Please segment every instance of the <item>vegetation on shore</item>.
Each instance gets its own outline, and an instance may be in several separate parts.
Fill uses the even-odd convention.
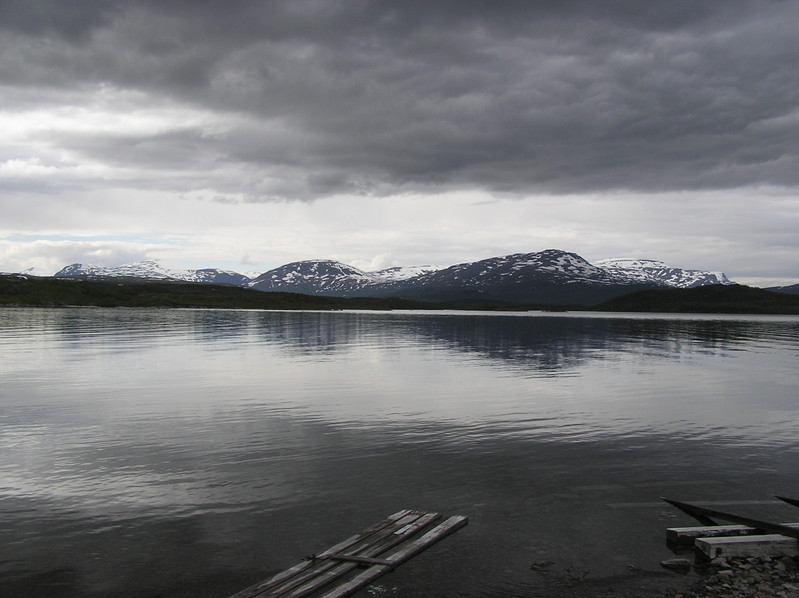
[[[340,310],[344,309],[365,310],[435,310],[439,309],[516,311],[538,309],[561,311],[571,308],[580,310],[582,306],[552,306],[548,305],[486,302],[459,300],[437,302],[390,297],[376,298],[348,298],[281,292],[265,292],[230,285],[171,281],[147,281],[135,278],[79,279],[36,277],[13,274],[0,276],[0,306],[55,307],[80,306],[239,309],[308,310]]]
[[[346,298],[278,292],[264,292],[230,285],[133,279],[80,280],[16,275],[0,275],[0,306],[62,307],[69,306],[245,309],[310,310],[470,309],[520,311],[532,309],[554,311],[578,310],[682,313],[799,314],[799,297],[740,285],[717,285],[685,289],[670,289],[641,291],[620,297],[595,306],[522,304],[514,303],[484,303],[473,301],[432,302],[395,298]]]
[[[0,275],[0,305],[11,306],[54,307],[78,306],[116,307],[218,308],[223,309],[327,310],[354,309],[430,309],[430,304],[395,298],[374,299],[370,298],[349,299],[278,292],[264,292],[228,285],[187,282],[119,280],[97,281]]]
[[[605,302],[592,308],[603,311],[649,312],[668,313],[726,313],[749,314],[799,314],[799,296],[740,285],[710,285],[685,289],[664,289],[640,291]]]

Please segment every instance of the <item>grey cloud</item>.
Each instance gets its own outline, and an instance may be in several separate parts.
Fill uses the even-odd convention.
[[[111,266],[143,260],[157,255],[158,246],[143,247],[123,242],[55,240],[49,241],[38,240],[22,245],[0,240],[0,261],[3,271],[19,272],[32,268],[37,275],[51,275],[68,264],[77,263]]]
[[[83,41],[94,29],[107,24],[120,7],[119,3],[102,0],[5,0],[0,6],[0,30],[14,31],[33,36],[47,36],[54,35],[72,41]]]
[[[98,85],[110,85],[217,113],[227,133],[211,139],[176,122],[175,130],[130,144],[115,135],[58,139],[58,143],[92,158],[167,169],[208,170],[207,156],[217,164],[241,165],[248,178],[212,181],[220,194],[244,190],[252,197],[303,199],[344,192],[366,193],[475,187],[508,193],[731,188],[756,184],[799,185],[799,85],[799,44],[791,25],[799,16],[795,3],[734,0],[723,3],[564,0],[560,2],[395,2],[294,0],[269,2],[102,2],[102,8],[83,3],[17,2],[0,13],[6,31],[0,67],[3,80],[29,89],[62,87],[75,94]],[[207,185],[199,171],[198,186]]]

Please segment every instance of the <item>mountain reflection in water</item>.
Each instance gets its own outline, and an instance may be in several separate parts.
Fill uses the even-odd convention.
[[[691,522],[657,500],[662,494],[690,500],[744,500],[757,516],[791,519],[792,508],[770,501],[772,494],[799,495],[796,359],[799,348],[799,318],[607,315],[603,314],[345,313],[104,309],[2,309],[0,317],[0,517],[5,539],[0,551],[0,588],[16,596],[226,596],[400,509],[419,508],[469,515],[470,526],[383,579],[369,595],[420,596],[551,596],[567,588],[574,596],[606,586],[656,589],[686,581],[659,569],[659,561],[672,555],[664,545],[665,527]],[[529,565],[552,560],[544,572]]]

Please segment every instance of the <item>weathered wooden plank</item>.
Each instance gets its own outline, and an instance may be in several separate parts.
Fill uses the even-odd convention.
[[[749,526],[739,525],[719,525],[715,526],[702,526],[667,528],[667,542],[677,546],[689,546],[694,545],[695,540],[699,538],[744,536],[761,535],[763,530]],[[784,523],[783,525],[799,529],[799,523]]]
[[[775,497],[793,506],[799,507],[799,499],[792,498],[780,496]]]
[[[318,593],[328,588],[333,596],[345,596],[384,574],[429,546],[464,526],[468,520],[461,516],[452,517],[441,523],[443,517],[437,513],[407,510],[396,513],[385,520],[312,557],[308,560],[241,591],[230,598],[304,598]],[[368,576],[358,575],[356,569],[364,569]]]
[[[388,537],[382,538],[378,541],[358,550],[358,556],[375,557],[403,542],[421,529],[442,517],[436,513],[428,513],[418,517],[416,521],[405,523],[404,519],[398,522],[399,528]],[[323,588],[329,584],[356,569],[358,565],[354,563],[326,561],[335,563],[333,567],[327,567],[304,584],[295,588],[288,592],[275,593],[274,597],[297,598],[303,598]],[[270,593],[265,596],[272,596]]]
[[[415,556],[440,540],[467,525],[468,518],[461,516],[452,516],[418,538],[402,546],[385,559],[393,564],[387,565],[379,565],[369,568],[346,583],[339,586],[322,596],[322,598],[345,598],[378,578],[400,564]]]
[[[313,570],[299,578],[292,580],[290,584],[286,584],[265,596],[270,597],[301,598],[310,594],[356,569],[358,565],[354,563],[345,563],[327,558],[332,554],[340,554],[340,552],[329,549],[312,559]],[[370,557],[379,554],[379,547],[387,542],[391,543],[395,539],[394,534],[398,528],[406,526],[415,522],[425,524],[439,515],[433,513],[427,514],[414,511],[410,511],[403,517],[395,521],[390,525],[352,545],[348,549],[351,554],[358,554],[365,557]]]
[[[386,560],[343,554],[334,554],[327,557],[327,558],[332,560],[352,562],[360,564],[375,565],[389,565],[392,563]]]
[[[339,553],[358,545],[373,536],[396,525],[396,521],[403,521],[413,516],[414,510],[402,510],[377,523],[361,532],[350,537],[321,553],[316,557],[323,558],[329,554]],[[254,598],[258,596],[263,596],[265,592],[293,578],[296,579],[304,573],[315,566],[316,562],[312,560],[306,560],[293,567],[279,573],[272,577],[257,583],[237,593],[229,598]],[[334,563],[330,563],[331,568]]]
[[[789,556],[799,556],[799,540],[775,534],[761,535],[735,537],[701,538],[696,540],[695,545],[698,552],[710,560],[719,557],[753,557],[768,556],[772,557]]]
[[[752,518],[720,511],[666,498],[662,499],[692,516],[697,517],[705,516],[714,517],[735,523],[750,526],[770,533],[777,534],[799,539],[799,529],[792,528],[781,524],[773,523]]]
[[[718,536],[730,537],[762,533],[762,531],[748,526],[738,525],[716,525],[714,526],[705,526],[687,527],[667,528],[666,533],[667,543],[679,546],[693,546],[696,539],[701,538],[720,537]]]

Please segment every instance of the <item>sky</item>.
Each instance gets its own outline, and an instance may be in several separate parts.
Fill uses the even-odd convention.
[[[799,1],[753,0],[642,2],[638,0],[401,0],[238,0],[2,0],[0,16],[0,271],[50,274],[74,262],[110,266],[151,258],[181,268],[219,267],[251,274],[303,259],[335,259],[369,271],[397,265],[447,265],[552,248],[574,252],[591,261],[614,257],[652,258],[677,267],[721,271],[737,282],[763,286],[799,283]]]

